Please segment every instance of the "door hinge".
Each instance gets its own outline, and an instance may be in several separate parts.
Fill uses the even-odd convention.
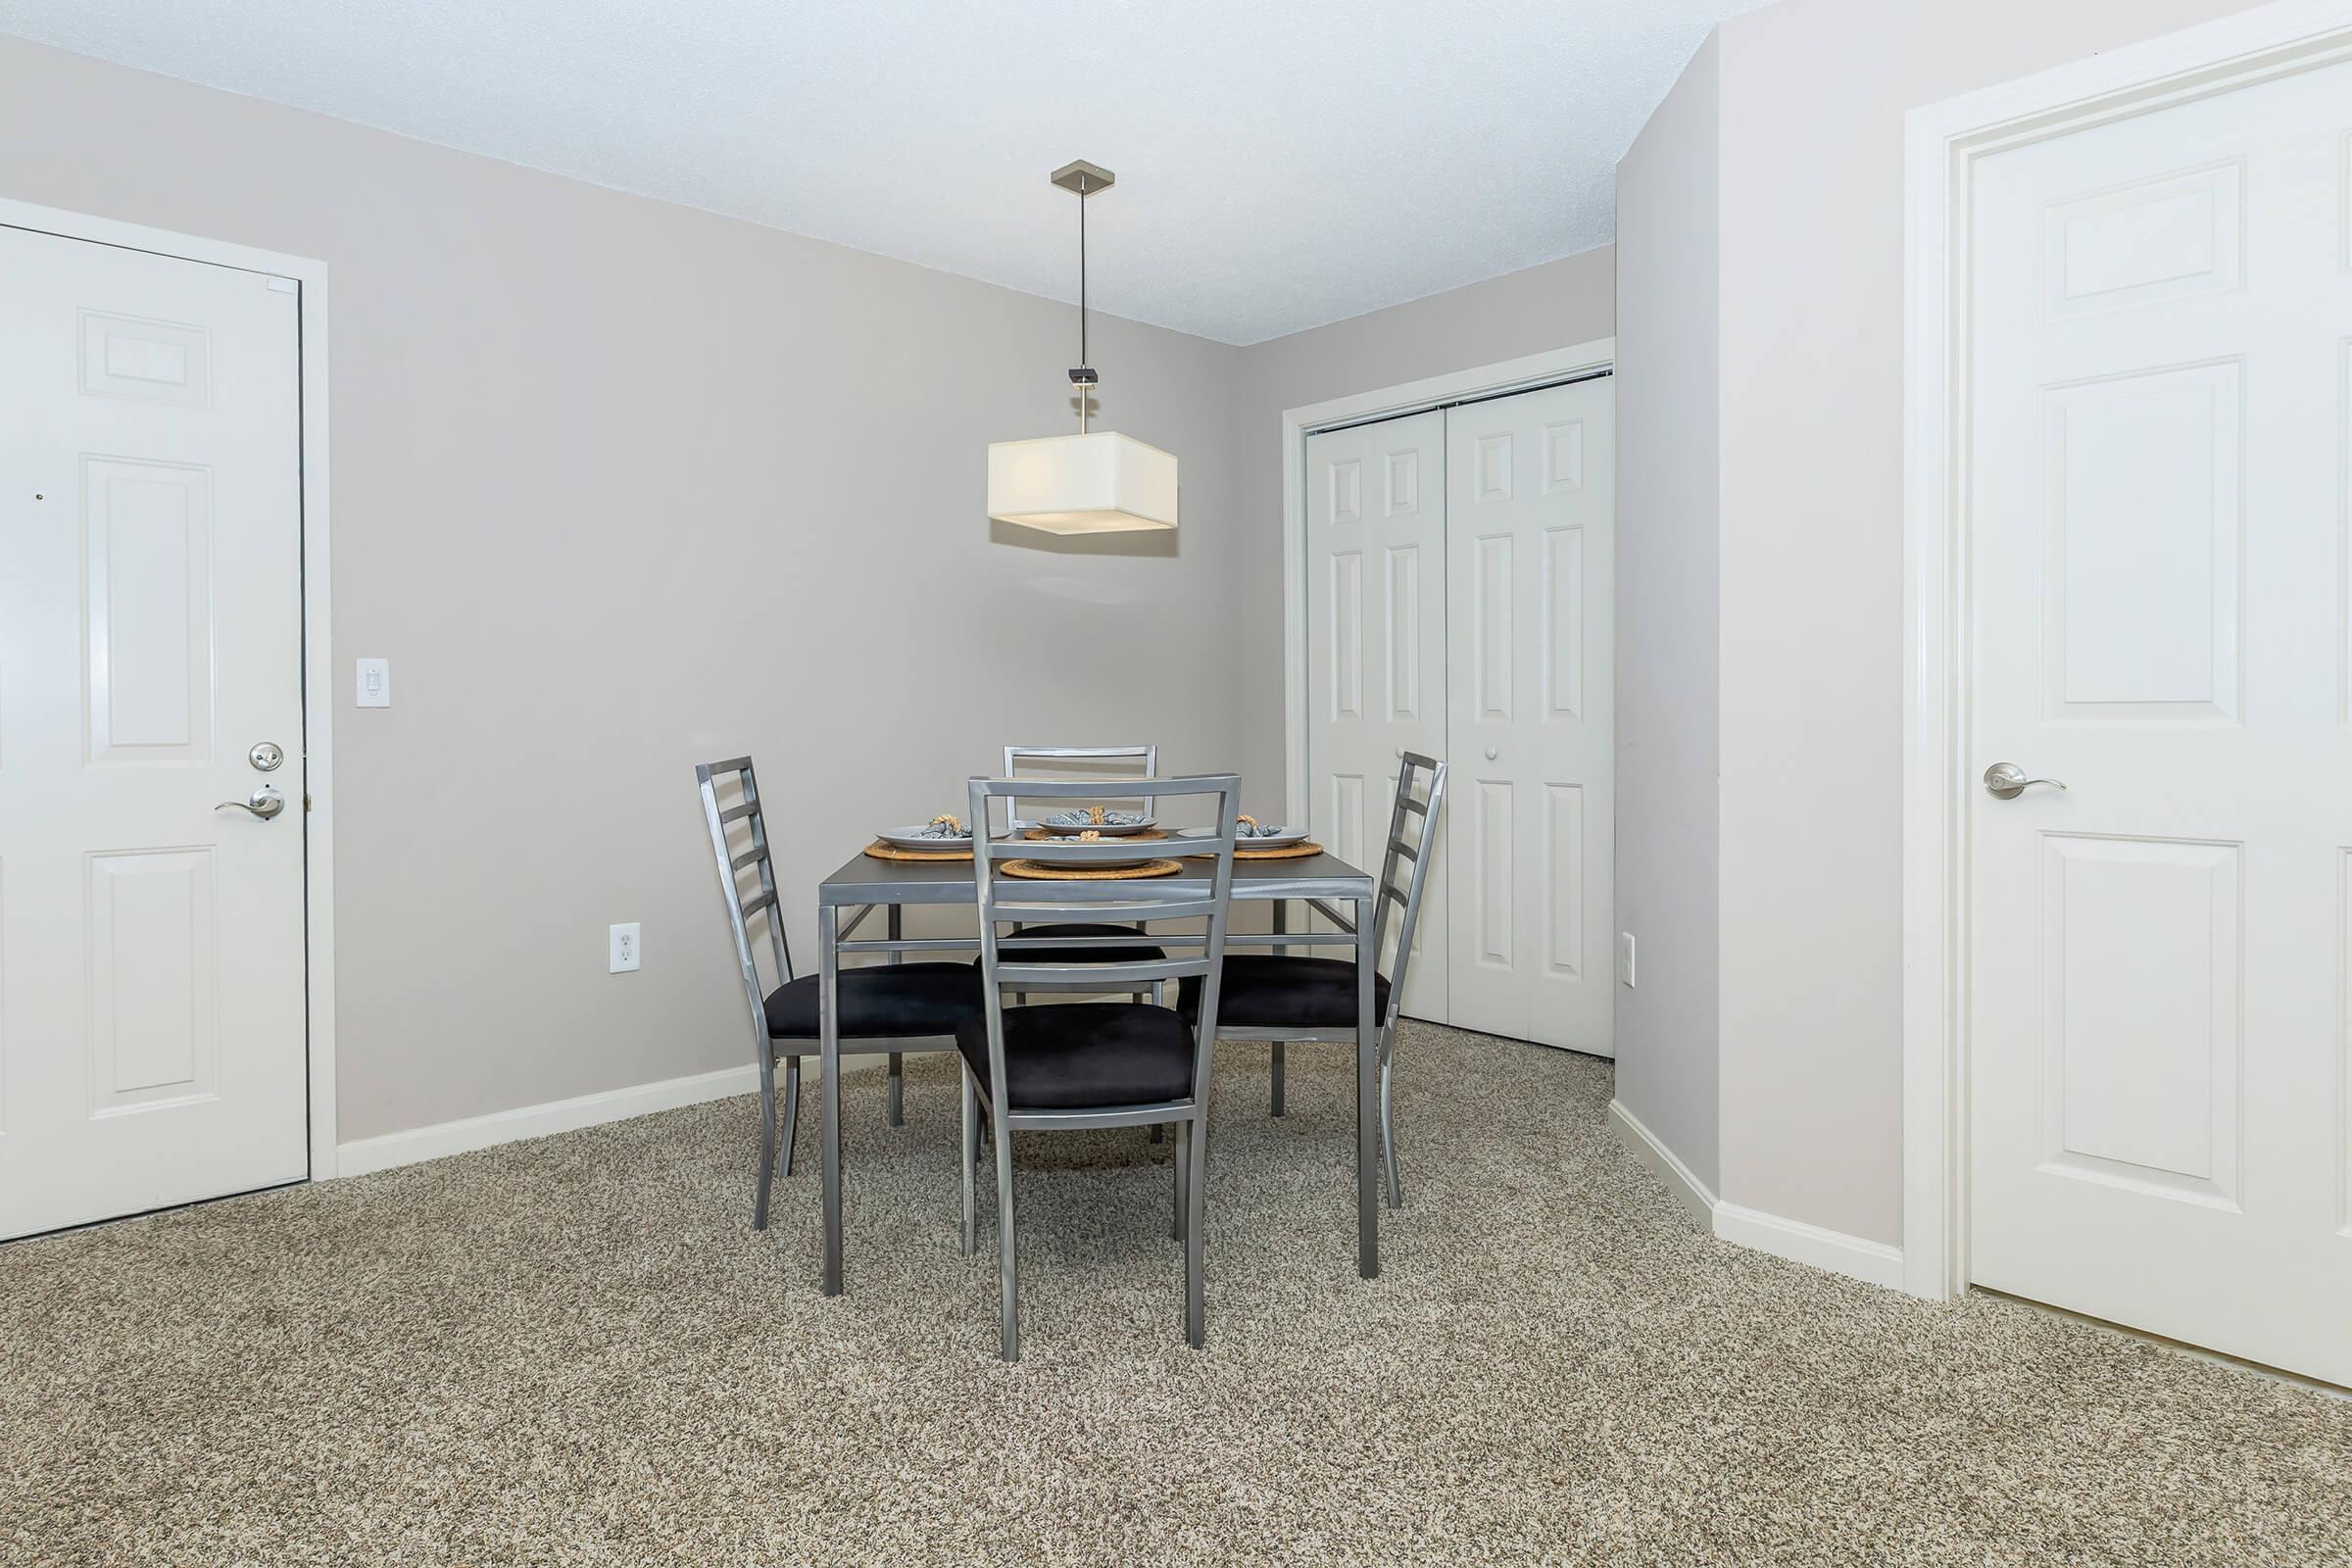
[[[303,809],[306,814],[310,812],[312,808],[311,797],[306,793],[303,797]]]

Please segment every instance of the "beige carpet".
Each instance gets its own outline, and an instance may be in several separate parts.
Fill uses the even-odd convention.
[[[1405,1040],[1399,1105],[1411,1207],[1390,1224],[1383,1279],[1353,1274],[1346,1054],[1296,1048],[1289,1118],[1268,1120],[1263,1048],[1224,1051],[1210,1194],[1208,1348],[1185,1348],[1164,1153],[1133,1133],[1034,1138],[1023,1146],[1024,1364],[997,1361],[993,1255],[956,1255],[953,1083],[936,1057],[910,1067],[906,1129],[884,1128],[878,1083],[851,1086],[850,1296],[818,1297],[812,1175],[785,1183],[771,1232],[747,1230],[755,1110],[742,1101],[0,1249],[0,1563],[64,1565],[1049,1563],[2312,1564],[2352,1562],[2352,1405],[1995,1299],[1936,1308],[1704,1238],[1609,1134],[1606,1064],[1418,1027]]]

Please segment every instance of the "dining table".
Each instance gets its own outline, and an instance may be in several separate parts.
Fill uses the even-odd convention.
[[[816,914],[819,986],[819,1083],[824,1295],[837,1296],[844,1291],[844,1193],[840,1115],[840,1054],[838,978],[844,956],[977,953],[978,936],[906,937],[903,912],[909,906],[976,906],[975,871],[970,860],[884,860],[860,852],[819,884]],[[1373,981],[1378,956],[1365,951],[1377,930],[1375,911],[1380,893],[1375,876],[1325,851],[1288,859],[1235,857],[1230,896],[1233,903],[1271,903],[1270,932],[1227,932],[1227,950],[1345,947],[1354,951],[1356,982],[1356,1225],[1358,1273],[1367,1280],[1379,1275],[1379,1028]],[[1206,859],[1183,859],[1183,869],[1165,881],[1209,897],[1212,866]],[[1331,928],[1291,932],[1287,912],[1294,902],[1322,916]],[[1152,940],[1164,946],[1200,945],[1203,937],[1152,932]],[[886,911],[884,935],[860,938],[856,934],[878,909]],[[1005,950],[1022,946],[1016,934],[1001,941]],[[1168,845],[1161,853],[1182,856],[1181,845]]]

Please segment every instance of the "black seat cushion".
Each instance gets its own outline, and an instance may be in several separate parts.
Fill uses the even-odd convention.
[[[1000,948],[1000,963],[1091,964],[1130,963],[1159,961],[1167,956],[1162,949],[1140,941],[1133,946],[1062,949],[1039,948]],[[1004,936],[1025,939],[1068,939],[1139,935],[1132,928],[1113,924],[1051,923],[1023,927],[1016,933],[1006,930]]]
[[[1091,1108],[1179,1101],[1191,1095],[1195,1047],[1192,1032],[1174,1010],[1133,1003],[1106,1002],[1005,1007],[1004,1019],[1008,1102],[1015,1109]],[[992,1093],[985,1017],[968,1020],[956,1031],[956,1044],[986,1096]]]
[[[1357,1023],[1355,963],[1350,960],[1288,955],[1236,955],[1225,959],[1216,1019],[1220,1031],[1240,1027],[1352,1029]],[[1196,975],[1180,981],[1179,1007],[1186,1020],[1198,1019],[1201,979]],[[1373,983],[1375,1021],[1386,1016],[1390,991],[1390,979],[1376,972]]]
[[[842,1038],[946,1035],[982,1011],[982,992],[978,976],[966,963],[921,962],[842,969],[839,973],[839,1031]],[[816,1038],[818,1031],[818,976],[811,972],[779,987],[765,999],[765,1014],[771,1039]]]

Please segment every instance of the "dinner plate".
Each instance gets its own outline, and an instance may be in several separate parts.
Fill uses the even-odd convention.
[[[1307,836],[1306,830],[1284,827],[1270,833],[1236,838],[1236,851],[1269,850],[1293,847],[1304,841]]]
[[[949,838],[925,835],[922,823],[886,829],[875,836],[884,843],[896,848],[911,851],[969,851],[972,845],[971,836]]]
[[[1027,858],[1042,864],[1105,871],[1126,870],[1145,863],[1141,846],[1137,846],[1138,858],[1131,860],[1100,860],[1061,853],[1065,848],[1076,849],[1079,842],[1073,837],[1057,837],[1027,841]],[[1150,848],[1156,850],[1161,846],[1154,840]],[[1090,850],[1101,847],[1097,845],[1087,845]]]
[[[1104,837],[1121,837],[1146,831],[1155,826],[1155,818],[1147,816],[1138,821],[1115,823],[1057,823],[1042,821],[1031,824],[1051,834],[1074,837],[1088,831],[1094,831]]]

